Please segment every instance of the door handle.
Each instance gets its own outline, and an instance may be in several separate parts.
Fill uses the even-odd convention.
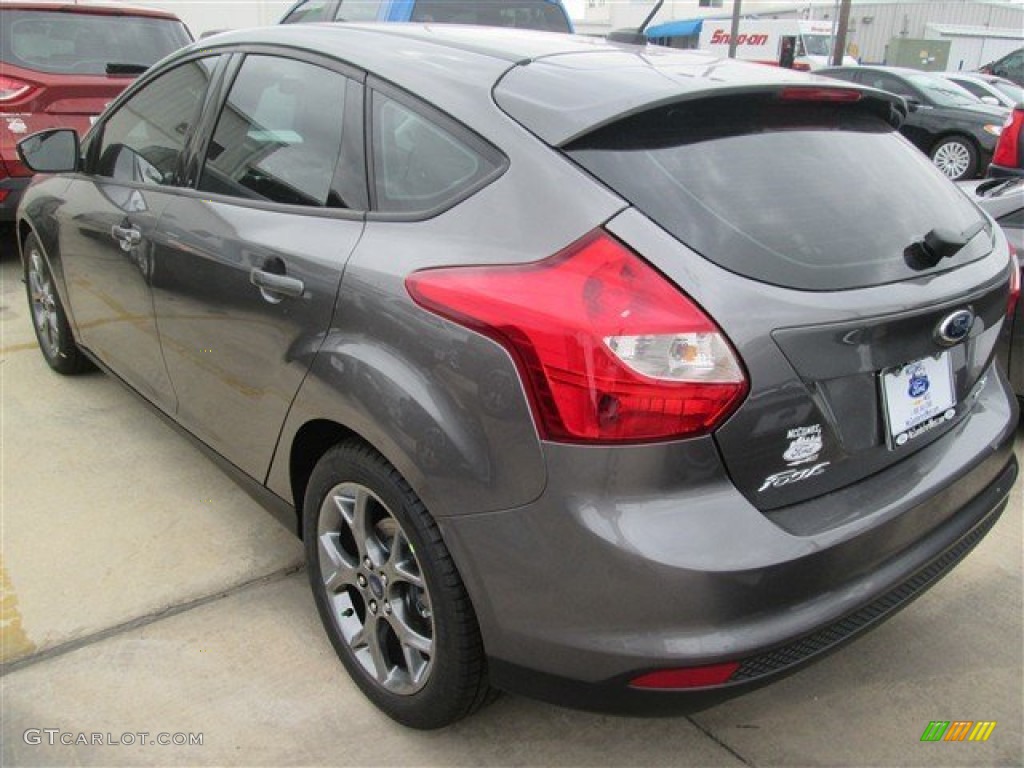
[[[270,272],[257,268],[253,268],[250,273],[250,282],[259,288],[267,300],[272,300],[266,293],[275,294],[292,297],[301,297],[304,292],[304,284],[301,280],[283,275]]]
[[[111,234],[113,238],[119,241],[121,249],[128,253],[134,247],[140,244],[142,239],[141,232],[130,225],[126,227],[117,225],[111,227]]]

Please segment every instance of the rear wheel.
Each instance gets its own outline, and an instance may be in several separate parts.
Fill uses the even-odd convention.
[[[41,352],[50,367],[61,374],[72,375],[91,369],[92,365],[75,343],[48,264],[35,236],[30,234],[25,240],[23,249],[25,282],[33,326]]]
[[[443,727],[473,712],[490,698],[483,649],[475,616],[464,586],[434,520],[400,474],[368,445],[353,441],[339,444],[326,453],[314,469],[305,497],[303,527],[310,582],[320,615],[331,642],[350,675],[368,698],[390,717],[407,726],[424,729]]]
[[[930,154],[933,164],[949,178],[955,181],[972,178],[976,175],[978,167],[978,153],[972,141],[964,137],[956,136],[944,139],[934,146]]]

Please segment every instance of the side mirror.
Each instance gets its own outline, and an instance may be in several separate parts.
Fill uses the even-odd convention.
[[[921,108],[922,104],[919,100],[911,97],[906,97],[905,100],[907,104],[908,108],[908,112],[916,112]]]
[[[22,163],[31,170],[38,173],[51,173],[72,172],[77,170],[79,162],[79,137],[73,129],[62,128],[43,131],[30,136],[17,143],[17,153]]]
[[[981,102],[993,106],[1001,106],[1000,102],[995,96],[986,95],[979,97]]]

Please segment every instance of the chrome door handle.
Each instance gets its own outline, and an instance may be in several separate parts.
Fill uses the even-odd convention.
[[[116,225],[111,227],[111,234],[113,238],[119,241],[121,249],[127,252],[136,246],[140,244],[142,239],[141,232],[131,226],[127,227]]]
[[[292,297],[301,297],[304,292],[304,284],[301,280],[284,275],[272,273],[258,268],[253,268],[250,273],[250,282],[259,288],[266,298],[268,293]]]

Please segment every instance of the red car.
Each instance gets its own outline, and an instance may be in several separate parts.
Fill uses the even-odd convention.
[[[17,159],[15,144],[34,132],[55,127],[72,127],[82,135],[102,109],[150,65],[193,40],[187,28],[175,15],[157,10],[108,5],[100,6],[5,1],[0,7],[0,223],[12,221],[19,200],[31,174]]]

